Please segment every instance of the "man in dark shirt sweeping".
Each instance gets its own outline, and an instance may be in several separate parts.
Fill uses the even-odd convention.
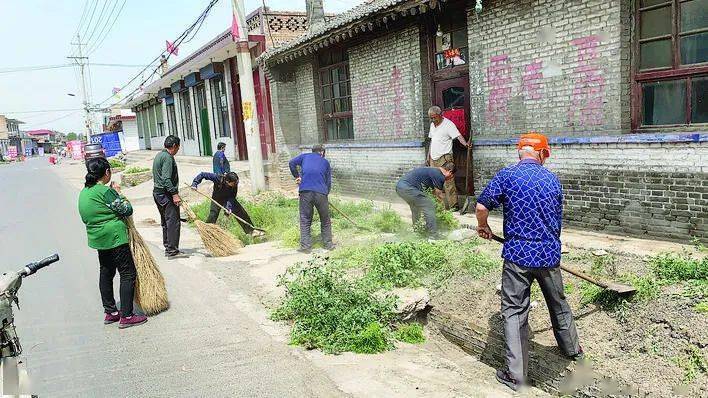
[[[501,311],[503,320],[506,345],[506,369],[497,370],[497,380],[515,390],[527,382],[529,352],[528,354],[530,293],[532,281],[537,280],[548,307],[555,337],[561,350],[571,359],[580,359],[583,355],[571,310],[565,298],[561,272],[558,267],[561,259],[561,245],[560,240],[563,199],[561,185],[557,177],[542,165],[550,155],[550,148],[546,137],[536,132],[521,135],[518,145],[519,163],[501,170],[494,176],[477,200],[476,211],[479,237],[490,239],[494,236],[487,222],[489,211],[502,205],[503,209],[505,242],[502,253],[504,264],[502,276],[502,298]]]
[[[314,145],[311,153],[302,154],[290,160],[289,165],[291,173],[299,186],[300,235],[300,251],[306,253],[310,252],[312,244],[311,235],[311,227],[313,215],[313,208],[316,208],[320,218],[321,226],[321,235],[325,249],[330,250],[334,248],[332,240],[331,221],[329,211],[328,195],[331,188],[331,168],[329,163],[325,158],[325,148],[321,145]]]
[[[205,179],[214,182],[212,199],[225,208],[227,212],[233,214],[238,217],[237,220],[246,234],[254,234],[251,219],[246,211],[236,198],[238,191],[239,176],[234,172],[228,172],[222,175],[206,172],[202,172],[195,177],[192,183],[192,188],[196,190],[199,184]],[[212,202],[210,204],[210,212],[206,220],[207,223],[216,223],[221,210],[219,206]]]
[[[161,217],[161,223],[163,235],[163,244],[165,248],[165,255],[169,258],[186,257],[183,253],[179,251],[180,229],[180,208],[181,200],[178,190],[179,179],[177,167],[174,157],[180,148],[180,139],[175,136],[171,135],[166,137],[164,144],[165,149],[158,153],[153,162],[153,166],[152,170],[154,187],[153,192],[153,197]]]
[[[422,213],[425,220],[427,234],[433,235],[437,234],[437,227],[435,211],[435,205],[430,197],[424,191],[432,189],[443,190],[445,182],[453,177],[454,163],[450,162],[446,162],[440,167],[422,167],[414,169],[401,177],[396,186],[396,192],[403,200],[407,202],[411,210],[412,216],[412,221],[414,225],[418,222]]]

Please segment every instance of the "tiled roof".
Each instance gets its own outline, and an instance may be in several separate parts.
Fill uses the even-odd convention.
[[[351,9],[333,17],[326,22],[318,25],[308,33],[279,47],[269,50],[263,54],[259,58],[263,60],[285,53],[294,48],[300,45],[324,35],[332,31],[351,23],[365,18],[375,13],[411,0],[368,0]]]

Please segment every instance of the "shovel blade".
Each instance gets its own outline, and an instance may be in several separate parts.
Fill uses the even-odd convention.
[[[606,289],[614,292],[620,295],[630,295],[636,293],[636,288],[632,286],[628,285],[621,284],[615,283],[608,283]]]

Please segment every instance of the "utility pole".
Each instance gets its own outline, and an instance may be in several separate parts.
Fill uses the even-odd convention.
[[[243,115],[243,120],[246,137],[252,189],[255,194],[266,189],[262,154],[261,150],[260,129],[256,106],[256,100],[253,79],[251,57],[248,42],[248,34],[245,28],[246,26],[244,0],[232,0],[233,13],[238,24],[237,51],[237,60]]]
[[[89,105],[90,100],[88,99],[85,69],[88,62],[88,57],[83,56],[82,51],[82,44],[79,33],[76,35],[77,41],[70,43],[78,46],[77,56],[70,56],[66,58],[73,60],[79,66],[80,76],[80,83],[82,94],[82,98],[85,117],[85,124],[87,136],[87,141],[89,141],[92,134],[92,128],[91,111]]]

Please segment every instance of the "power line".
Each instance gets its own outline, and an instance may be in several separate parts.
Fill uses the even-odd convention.
[[[71,108],[67,109],[59,109],[43,110],[39,110],[17,111],[12,112],[14,111],[4,112],[7,114],[20,114],[41,113],[48,113],[59,112],[74,111],[78,111],[84,109],[82,108]]]
[[[123,0],[123,2],[120,8],[116,14],[108,29],[105,34],[101,37],[99,33],[99,39],[97,39],[97,43],[90,49],[88,53],[89,55],[96,51],[102,45],[106,38],[110,33],[112,29],[119,17],[123,10],[127,0]],[[116,5],[118,4],[116,0]],[[115,10],[115,5],[114,8]]]
[[[101,21],[102,21],[104,15],[106,10],[106,6],[112,1],[110,0],[104,0],[102,9],[90,34],[86,40],[85,38],[85,44],[87,49],[89,45],[89,44],[97,31],[100,25],[102,25]],[[117,4],[118,0],[114,0],[114,5]]]
[[[81,16],[75,32],[73,36],[76,36],[79,32],[85,17],[87,13],[87,11],[89,0],[85,0]]]
[[[23,72],[30,72],[46,70],[57,69],[65,68],[75,66],[71,63],[69,64],[45,65],[16,67],[10,68],[0,69],[0,74],[5,74]],[[148,67],[151,65],[139,64],[129,64],[107,63],[88,63],[85,65],[104,67],[134,68],[143,67]]]
[[[211,0],[209,4],[196,20],[186,30],[182,32],[174,42],[174,46],[177,48],[197,25],[201,26],[201,24],[213,7],[219,0]],[[150,62],[149,66],[143,69],[119,89],[122,90],[135,81],[152,65],[159,61],[162,56],[168,51],[162,50],[158,56]],[[137,92],[141,86],[154,76],[160,69],[161,65],[159,63],[157,66],[150,74],[147,78],[143,79],[141,83],[132,91],[124,96],[127,98]],[[113,98],[113,95],[112,95],[96,105],[98,106],[104,104]],[[168,52],[165,59],[168,60],[172,54]]]
[[[85,36],[85,32],[86,34],[91,25],[92,20],[93,22],[93,17],[98,4],[98,0],[94,0],[93,5],[94,6],[92,9],[91,15],[86,26],[86,30],[84,33],[78,32],[82,35],[80,36]]]
[[[106,25],[100,21],[102,21],[107,9],[106,7],[112,0],[103,0],[103,7],[101,7],[101,12],[102,13],[98,14],[98,18],[93,26],[91,33],[87,38],[85,42],[86,48],[88,48],[90,43],[92,38],[93,40],[93,36],[98,30],[99,26],[103,26],[101,27],[105,29]],[[117,4],[119,0],[113,0],[113,5]],[[111,14],[108,14],[109,19]],[[106,18],[106,22],[108,21]]]
[[[34,122],[31,124],[36,125],[47,124],[60,120],[64,119],[75,114],[80,111],[74,111],[56,118],[41,122]]]

